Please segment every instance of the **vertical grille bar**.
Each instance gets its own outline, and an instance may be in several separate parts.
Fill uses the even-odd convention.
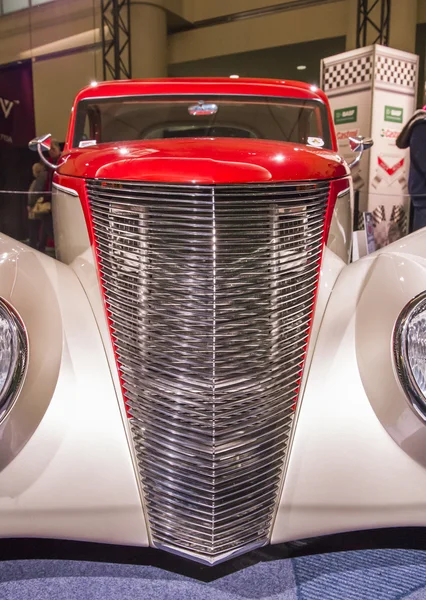
[[[211,564],[268,542],[276,507],[296,400],[302,375],[318,277],[326,209],[329,193],[329,182],[269,185],[190,186],[89,180],[87,187],[99,258],[99,269],[126,398],[153,544]]]

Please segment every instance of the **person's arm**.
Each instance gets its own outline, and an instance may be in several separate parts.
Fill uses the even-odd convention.
[[[45,191],[47,175],[47,171],[43,171],[33,182],[31,188],[31,192],[28,203],[30,207],[34,207],[34,206],[39,198],[44,195]]]
[[[34,192],[34,189],[36,181],[37,180],[33,180],[29,188],[28,193],[27,204],[29,207],[33,207],[35,202],[34,197],[35,199],[36,195]]]
[[[37,178],[35,181],[34,191],[38,193],[42,193],[44,192],[46,187],[47,173],[46,171],[43,171]]]

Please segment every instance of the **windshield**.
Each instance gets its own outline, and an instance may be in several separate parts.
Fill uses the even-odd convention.
[[[255,97],[217,96],[210,97],[180,96],[176,97],[166,96],[156,98],[142,97],[83,100],[78,104],[76,123],[73,143],[74,147],[85,147],[101,143],[144,140],[157,140],[175,138],[245,138],[282,141],[311,145],[317,147],[331,148],[330,135],[325,104],[315,100]]]

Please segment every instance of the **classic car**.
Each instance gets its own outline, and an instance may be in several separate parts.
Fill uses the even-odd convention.
[[[52,202],[57,260],[0,234],[0,536],[66,539],[158,548],[211,565],[261,546],[350,530],[426,524],[426,294],[426,235],[423,230],[349,265],[352,189],[350,167],[339,156],[327,97],[315,87],[295,82],[222,78],[155,80],[95,83],[77,94],[62,156],[55,168]],[[45,161],[51,137],[44,136],[31,142]],[[354,163],[371,141],[354,138]]]

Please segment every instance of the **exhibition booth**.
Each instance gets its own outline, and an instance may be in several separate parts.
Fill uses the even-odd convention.
[[[321,70],[321,86],[329,98],[338,140],[340,154],[350,163],[353,155],[349,145],[349,138],[361,135],[373,139],[374,145],[369,153],[365,154],[352,174],[355,194],[354,219],[354,257],[376,250],[407,234],[409,225],[410,201],[408,194],[409,151],[398,149],[395,142],[403,127],[415,110],[418,79],[418,69],[419,57],[413,54],[378,45],[374,45],[322,59]],[[367,245],[367,238],[360,231],[374,232]]]

